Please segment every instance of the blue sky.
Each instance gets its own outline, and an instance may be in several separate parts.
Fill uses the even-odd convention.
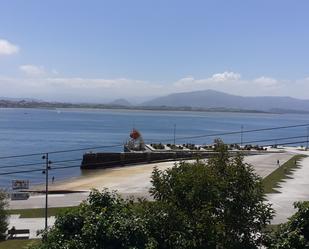
[[[305,0],[241,0],[186,1],[162,0],[151,1],[143,0],[102,1],[58,0],[34,1],[2,0],[0,10],[0,85],[2,90],[0,96],[40,98],[49,100],[90,101],[102,102],[121,97],[140,100],[173,92],[213,89],[241,95],[285,95],[309,99],[309,14],[309,2]]]

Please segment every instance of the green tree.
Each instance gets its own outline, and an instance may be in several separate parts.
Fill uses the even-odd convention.
[[[216,249],[220,248],[229,249],[254,249],[260,246],[263,236],[262,230],[269,222],[273,214],[271,207],[263,202],[264,197],[261,179],[256,175],[251,167],[243,162],[243,158],[239,155],[235,157],[230,157],[224,144],[219,140],[216,146],[217,154],[206,163],[199,160],[194,163],[182,162],[169,169],[162,171],[155,169],[152,174],[152,187],[150,191],[153,201],[143,200],[136,201],[124,200],[115,193],[93,191],[87,200],[76,209],[65,213],[57,217],[55,225],[48,233],[47,238],[39,248],[43,249],[78,248],[92,248],[96,249],[103,248],[111,249],[116,248],[177,249]]]
[[[216,147],[218,154],[209,160],[208,163],[197,162],[193,164],[183,162],[172,168],[162,171],[155,169],[152,178],[152,182],[153,186],[151,192],[157,202],[162,204],[165,213],[160,210],[159,214],[163,213],[169,218],[165,232],[166,237],[160,241],[168,241],[178,236],[179,241],[184,238],[186,244],[183,248],[232,248],[239,249],[244,248],[248,249],[252,248],[256,248],[262,243],[262,230],[269,222],[273,215],[273,211],[269,204],[264,204],[264,195],[261,180],[254,172],[251,166],[243,163],[243,156],[229,157],[226,146],[218,141]],[[154,218],[152,222],[154,223],[158,222],[157,227],[161,226],[160,220],[155,215],[157,207],[153,211]],[[168,245],[163,248],[180,248]],[[171,244],[175,244],[174,240]]]
[[[0,190],[0,241],[5,239],[5,234],[7,230],[8,224],[7,220],[8,216],[7,212],[6,212],[5,208],[7,204],[6,198],[6,194],[5,192]]]
[[[284,224],[280,225],[277,231],[271,233],[269,239],[266,244],[269,249],[309,249],[309,201],[304,202],[296,202],[293,206],[299,210],[289,219],[289,221]]]
[[[133,206],[133,202],[128,200],[123,200],[120,196],[115,193],[111,193],[106,190],[100,192],[93,190],[90,194],[87,201],[81,204],[79,208],[64,212],[57,217],[54,227],[50,230],[42,243],[39,248],[57,249],[64,248],[69,249],[110,248],[147,248],[149,235],[146,229],[144,220],[139,215]]]

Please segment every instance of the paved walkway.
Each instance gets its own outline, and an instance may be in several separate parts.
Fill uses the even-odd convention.
[[[265,177],[271,173],[278,167],[277,160],[279,160],[280,165],[284,164],[287,161],[296,153],[289,152],[285,152],[287,153],[266,154],[262,155],[254,155],[243,158],[245,162],[250,164],[253,165],[253,166],[255,170],[258,175],[264,178]]]
[[[29,229],[30,231],[30,239],[34,238],[38,238],[42,236],[39,235],[39,237],[37,233],[39,230],[43,230],[45,227],[45,219],[43,218],[19,218],[19,215],[11,215],[9,219],[9,229],[13,227],[13,226],[17,229]],[[53,226],[53,225],[55,221],[55,216],[54,218],[53,216],[48,218],[48,226]]]
[[[48,206],[51,207],[61,207],[76,206],[80,204],[83,200],[87,199],[89,192],[88,192],[83,193],[61,194],[49,194],[48,199]],[[9,208],[12,209],[20,209],[45,208],[45,193],[44,195],[40,194],[41,195],[33,195],[27,200],[9,201]]]
[[[267,197],[268,201],[273,204],[273,207],[276,211],[276,215],[272,222],[273,224],[277,224],[281,223],[286,222],[288,217],[289,217],[297,211],[293,208],[293,203],[299,201],[309,201],[309,157],[307,157],[299,162],[300,168],[294,171],[290,179],[287,179],[283,182],[279,184],[280,188],[276,189],[281,193],[268,194]],[[303,154],[309,155],[309,151],[302,151]],[[294,149],[290,149],[291,152],[301,153],[299,151],[295,151]]]

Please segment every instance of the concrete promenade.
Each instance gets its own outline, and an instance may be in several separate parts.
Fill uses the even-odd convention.
[[[299,201],[309,201],[309,155],[309,151],[302,151],[301,153],[307,155],[307,157],[303,159],[299,162],[300,168],[296,169],[291,176],[291,178],[287,179],[279,184],[280,188],[276,189],[281,193],[268,194],[267,198],[273,206],[277,213],[272,222],[273,224],[277,224],[281,223],[286,222],[288,217],[289,217],[297,211],[293,208],[293,203]],[[300,152],[293,148],[288,149],[293,153],[298,153]]]
[[[42,236],[38,234],[38,231],[40,231],[44,229],[45,227],[45,219],[43,218],[19,218],[19,215],[11,215],[9,219],[9,229],[13,227],[13,226],[17,229],[29,229],[30,231],[29,239],[38,238],[39,238]],[[50,217],[49,216],[48,221],[49,226],[53,226],[53,225],[55,221],[55,217]]]

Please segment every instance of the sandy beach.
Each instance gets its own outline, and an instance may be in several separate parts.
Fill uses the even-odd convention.
[[[161,170],[164,170],[173,166],[178,162],[171,161],[167,162],[164,162],[129,166],[98,170],[90,170],[85,172],[83,176],[62,181],[56,181],[48,187],[52,191],[89,191],[94,188],[99,189],[107,188],[111,190],[117,190],[120,194],[127,195],[143,196],[148,197],[148,191],[151,186],[150,180],[152,171],[156,167]],[[267,153],[259,155],[253,155],[244,157],[245,162],[251,164],[260,176],[264,177],[271,173],[274,169],[278,167],[277,162],[278,159],[282,165],[284,163],[292,157],[294,153],[286,152],[281,153]],[[40,186],[34,187],[34,190],[44,190],[45,186]]]
[[[161,170],[164,170],[173,166],[179,162],[172,161],[164,162],[147,164],[135,165],[123,167],[118,167],[106,169],[96,170],[90,170],[85,172],[83,176],[78,177],[62,181],[56,182],[50,185],[49,189],[52,191],[89,191],[92,189],[100,189],[107,188],[111,190],[117,190],[120,194],[125,195],[132,195],[140,197],[148,197],[148,191],[151,186],[151,174],[154,168],[156,167]],[[33,190],[44,190],[44,186],[40,185],[33,188]]]

